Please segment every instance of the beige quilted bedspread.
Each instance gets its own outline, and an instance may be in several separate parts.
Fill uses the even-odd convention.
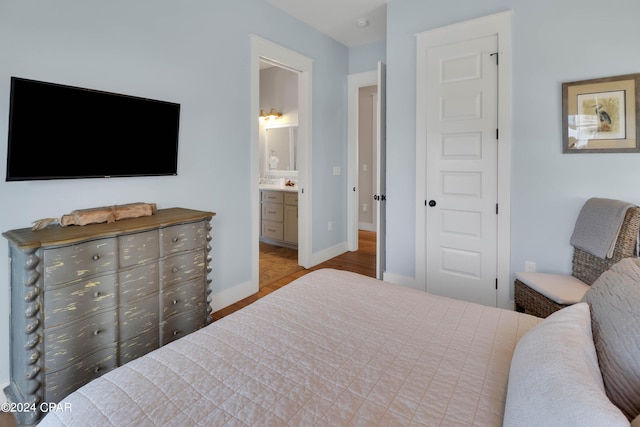
[[[351,273],[334,270],[321,270],[309,274],[247,307],[194,333],[106,374],[67,397],[64,401],[71,410],[49,414],[40,425],[117,426],[365,426],[374,425],[397,426],[499,426],[502,422],[510,360],[518,339],[541,320],[531,316],[435,296]]]

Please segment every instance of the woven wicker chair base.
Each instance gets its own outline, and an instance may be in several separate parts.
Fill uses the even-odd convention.
[[[514,293],[516,304],[516,311],[517,311],[543,318],[547,317],[554,312],[566,307],[568,305],[559,304],[543,295],[537,292],[518,280],[516,279],[514,283]]]
[[[640,225],[640,207],[628,209],[620,230],[618,239],[614,248],[613,257],[609,259],[602,259],[576,248],[574,250],[572,262],[572,275],[590,286],[601,274],[623,258],[636,256],[636,242]],[[554,312],[567,306],[558,303],[535,291],[516,279],[514,283],[514,297],[516,310],[539,317],[545,318]]]

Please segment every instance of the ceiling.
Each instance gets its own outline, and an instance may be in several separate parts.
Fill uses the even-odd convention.
[[[353,47],[386,39],[386,5],[389,0],[265,0],[269,3],[348,47]],[[358,24],[362,20],[366,21],[366,25]]]

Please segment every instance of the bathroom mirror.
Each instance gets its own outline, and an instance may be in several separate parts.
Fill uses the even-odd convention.
[[[279,171],[296,171],[297,143],[297,125],[282,125],[280,126],[273,126],[265,127],[264,132],[264,151],[263,155],[264,161],[264,170],[266,174]]]

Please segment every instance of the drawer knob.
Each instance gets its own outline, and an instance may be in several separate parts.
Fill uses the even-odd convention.
[[[100,258],[101,257],[97,254],[93,255],[92,259],[95,261],[99,260]]]
[[[98,330],[94,330],[92,334],[95,336],[99,335],[101,332],[99,329]]]
[[[180,270],[179,269],[178,267],[174,267],[173,269],[172,267],[172,272],[175,273],[176,273]]]
[[[94,373],[97,374],[101,372],[102,370],[100,366],[99,366],[94,369]]]
[[[178,300],[174,299],[173,301],[172,299],[172,304],[175,305],[178,303]]]
[[[174,330],[173,333],[174,336],[177,336],[180,332],[178,330]]]
[[[173,237],[172,240],[173,244],[174,243],[178,242],[179,238],[177,237]]]
[[[97,292],[94,292],[93,296],[95,297],[93,298],[97,298],[101,296],[101,293],[99,291],[95,291]]]

